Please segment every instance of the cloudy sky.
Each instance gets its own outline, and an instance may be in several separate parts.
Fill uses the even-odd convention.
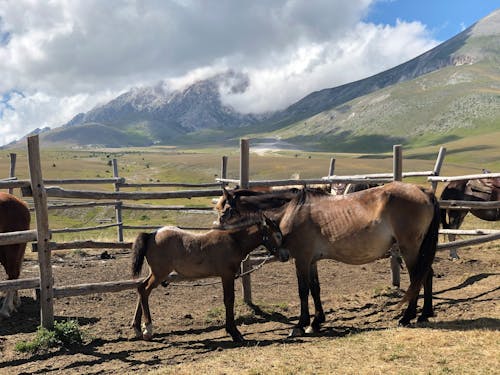
[[[500,6],[499,0],[260,0],[0,0],[0,145],[7,143],[38,127],[58,127],[76,115],[108,101],[131,88],[166,81],[172,88],[230,69],[246,73],[250,78],[250,88],[243,94],[224,96],[224,101],[242,112],[260,112],[284,108],[313,91],[364,78],[411,59],[461,31]]]

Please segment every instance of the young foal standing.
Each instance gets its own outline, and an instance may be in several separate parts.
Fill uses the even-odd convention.
[[[308,332],[318,331],[325,318],[320,297],[320,288],[316,261],[323,259],[333,259],[344,263],[361,265],[390,255],[389,251],[394,244],[398,245],[410,275],[410,285],[403,300],[409,303],[400,321],[400,325],[408,325],[416,315],[417,300],[422,284],[424,288],[424,305],[419,321],[426,321],[428,317],[433,316],[432,299],[432,266],[437,244],[439,224],[439,205],[433,193],[424,191],[415,185],[398,182],[392,183],[347,195],[335,196],[312,190],[294,190],[260,194],[246,190],[231,192],[226,191],[216,207],[220,213],[219,220],[221,225],[261,211],[278,222],[284,237],[282,247],[288,250],[295,261],[301,307],[300,320],[291,333],[292,336],[303,334],[306,327]],[[315,308],[315,315],[311,325],[308,304],[309,291],[313,297]]]
[[[30,213],[26,204],[11,194],[0,192],[0,233],[29,230],[30,224]],[[24,256],[26,243],[21,244],[16,244],[0,246],[0,262],[4,267],[7,274],[8,280],[16,279],[19,277]],[[20,303],[17,291],[7,291],[0,311],[0,319],[7,318],[16,310]]]
[[[133,248],[134,254],[132,268],[134,277],[139,275],[145,257],[150,268],[150,274],[138,288],[139,297],[132,326],[137,336],[150,341],[152,337],[152,323],[148,299],[151,291],[161,283],[174,270],[180,275],[190,278],[203,278],[215,276],[220,276],[222,280],[226,315],[226,330],[235,342],[240,342],[244,340],[242,335],[238,330],[234,321],[234,280],[242,261],[249,253],[260,245],[264,245],[273,255],[277,255],[282,239],[279,227],[271,220],[265,218],[245,224],[238,224],[237,228],[225,230],[215,229],[203,234],[196,234],[174,227],[164,227],[153,233],[140,233],[134,243]],[[141,333],[141,318],[144,314],[145,320]]]

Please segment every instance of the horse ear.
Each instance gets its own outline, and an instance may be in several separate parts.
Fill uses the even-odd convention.
[[[223,196],[226,200],[228,204],[232,205],[232,204],[234,200],[234,195],[230,192],[224,187],[222,188],[223,192]]]

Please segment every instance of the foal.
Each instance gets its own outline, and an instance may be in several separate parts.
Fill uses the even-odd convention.
[[[174,270],[180,275],[190,278],[203,278],[215,276],[220,276],[222,280],[226,315],[226,330],[235,342],[240,342],[244,341],[242,334],[238,330],[234,321],[234,280],[242,261],[249,253],[260,245],[264,245],[273,255],[277,255],[278,249],[281,245],[282,237],[279,227],[271,220],[265,217],[259,221],[248,222],[233,229],[215,229],[203,234],[196,234],[174,227],[164,227],[153,233],[140,233],[134,243],[133,248],[134,254],[132,268],[134,277],[140,274],[145,256],[150,268],[150,274],[138,287],[139,296],[136,311],[132,325],[137,337],[141,337],[145,340],[151,340],[153,332],[148,299],[151,291],[159,285]],[[141,333],[141,320],[143,314],[145,321]]]

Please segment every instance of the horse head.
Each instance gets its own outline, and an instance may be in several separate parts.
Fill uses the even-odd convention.
[[[277,258],[282,262],[288,261],[290,256],[289,251],[281,247],[283,240],[283,236],[279,226],[276,222],[268,218],[264,214],[261,221],[260,227],[262,231],[263,239],[263,244],[271,254]]]

